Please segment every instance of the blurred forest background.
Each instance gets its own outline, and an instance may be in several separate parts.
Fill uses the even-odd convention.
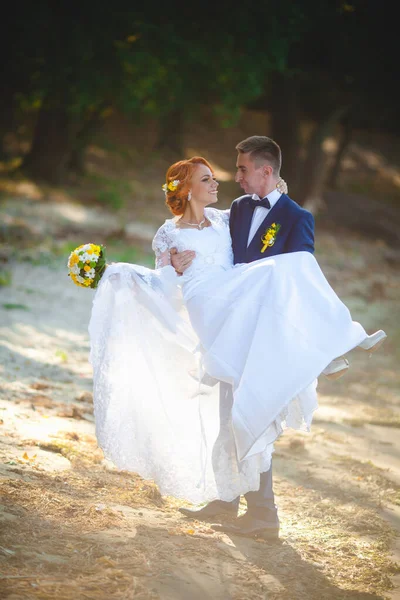
[[[130,598],[174,600],[360,600],[399,599],[400,565],[400,371],[400,95],[398,25],[389,0],[267,0],[237,4],[229,2],[84,1],[80,2],[20,1],[3,8],[0,23],[1,88],[0,101],[0,502],[0,597],[51,600]],[[274,485],[281,521],[281,544],[218,535],[204,523],[186,520],[177,510],[182,501],[161,497],[156,487],[133,473],[120,472],[104,458],[96,442],[87,328],[94,290],[76,288],[67,276],[68,253],[83,242],[105,243],[108,260],[154,265],[151,241],[156,230],[169,215],[161,188],[168,165],[184,157],[203,154],[212,164],[220,182],[219,207],[226,208],[242,192],[234,180],[237,142],[252,134],[273,136],[283,149],[283,173],[291,197],[316,216],[316,256],[330,284],[369,333],[381,328],[389,334],[385,346],[370,359],[357,349],[349,355],[351,367],[344,378],[334,382],[319,378],[319,405],[310,434],[288,432],[277,442],[274,457]]]
[[[0,166],[3,177],[15,182],[29,179],[43,186],[62,187],[78,201],[103,204],[116,210],[141,207],[148,212],[153,200],[163,205],[159,191],[167,165],[181,157],[201,153],[212,161],[222,182],[221,199],[226,206],[241,192],[233,182],[236,143],[248,135],[257,134],[272,136],[283,148],[283,176],[289,184],[290,194],[300,205],[329,208],[328,217],[398,245],[399,237],[400,172],[398,48],[388,2],[336,2],[273,0],[240,8],[224,1],[213,4],[135,2],[63,4],[23,2],[9,7],[2,18],[0,46],[4,58],[0,102]],[[2,182],[2,190],[9,193],[14,186]]]

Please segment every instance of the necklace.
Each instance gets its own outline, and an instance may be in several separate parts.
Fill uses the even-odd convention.
[[[180,223],[186,224],[190,226],[198,228],[200,230],[202,225],[206,222],[206,217],[204,217],[204,219],[199,223],[192,223],[185,221],[180,220]]]

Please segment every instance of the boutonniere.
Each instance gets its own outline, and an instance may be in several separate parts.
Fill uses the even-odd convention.
[[[276,240],[277,235],[281,227],[282,226],[278,223],[273,223],[266,231],[264,235],[262,236],[261,240],[263,244],[261,251],[261,253],[264,253],[266,249],[273,246]]]

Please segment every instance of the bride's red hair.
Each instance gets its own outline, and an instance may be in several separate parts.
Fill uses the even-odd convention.
[[[197,165],[202,164],[206,166],[214,173],[213,169],[208,161],[202,157],[193,157],[189,159],[178,161],[169,167],[166,174],[166,181],[167,185],[174,180],[179,180],[178,188],[174,191],[167,190],[165,203],[175,216],[180,216],[184,214],[186,208],[189,190],[192,177]]]

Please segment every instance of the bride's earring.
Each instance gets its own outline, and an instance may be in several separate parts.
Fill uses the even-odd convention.
[[[286,182],[284,179],[280,178],[277,183],[276,186],[277,190],[281,193],[283,194],[287,194],[288,192],[288,187]]]
[[[187,200],[190,201],[191,201],[192,195],[191,191],[189,191],[188,194]]]

